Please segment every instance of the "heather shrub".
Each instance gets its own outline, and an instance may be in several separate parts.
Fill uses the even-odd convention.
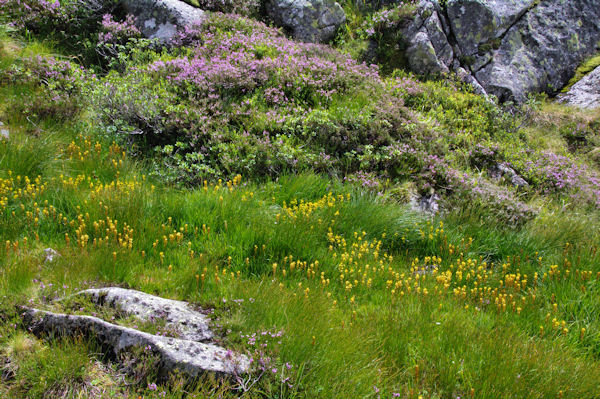
[[[138,64],[155,59],[161,47],[159,41],[143,38],[141,33],[135,24],[135,17],[132,15],[127,15],[120,19],[116,19],[112,14],[105,14],[102,18],[100,30],[97,34],[96,54],[99,56],[97,63],[103,73],[112,70],[124,71],[129,63]]]
[[[14,64],[9,68],[0,72],[0,82],[4,85],[10,84],[27,85],[33,87],[32,95],[20,97],[14,101],[12,110],[37,118],[51,117],[55,119],[68,119],[80,111],[85,105],[82,95],[84,82],[93,80],[94,76],[88,72],[84,68],[66,60],[60,60],[51,56],[37,56],[37,57],[21,59],[19,64]]]
[[[524,202],[548,185],[523,166],[539,157],[529,151],[526,137],[519,131],[516,119],[492,102],[474,94],[464,84],[453,81],[421,83],[400,71],[388,78],[382,77],[376,67],[364,65],[329,47],[290,41],[278,31],[258,22],[240,16],[212,14],[204,25],[186,28],[174,41],[174,46],[161,51],[136,49],[135,57],[124,57],[122,72],[112,71],[91,92],[98,118],[105,130],[127,142],[132,151],[149,155],[156,174],[169,181],[196,184],[205,179],[231,178],[239,174],[246,176],[274,176],[311,170],[350,179],[359,185],[376,187],[375,181],[390,181],[389,186],[408,181],[414,182],[418,192],[425,196],[435,192],[461,203],[473,202],[499,210],[499,219],[514,226],[528,220],[535,214]],[[506,179],[492,181],[489,172],[501,162],[514,168],[531,184],[516,194]]]
[[[559,155],[551,151],[533,150],[527,138],[519,126],[527,115],[522,116],[506,112],[493,103],[479,96],[473,95],[462,85],[451,81],[437,82],[423,83],[421,91],[405,96],[405,104],[412,108],[418,108],[431,120],[435,121],[433,129],[440,132],[436,139],[447,158],[456,168],[477,171],[489,171],[501,162],[516,170],[531,186],[522,189],[521,196],[530,197],[535,193],[554,194],[558,197],[565,195],[575,204],[588,204],[598,207],[600,195],[598,183],[598,172],[582,163],[576,162],[570,155]],[[576,152],[585,151],[594,145],[596,138],[594,133],[595,121],[585,123],[567,123],[562,126],[559,133],[565,138],[569,149]]]
[[[569,123],[560,127],[559,132],[564,139],[570,152],[577,153],[585,153],[600,145],[600,120],[593,120],[589,122],[583,121]]]
[[[573,159],[569,156],[560,155],[547,151],[536,151],[531,150],[512,155],[511,163],[527,180],[531,182],[545,194],[556,193],[566,193],[578,204],[589,204],[596,207],[600,207],[600,173],[586,165]]]
[[[57,43],[59,47],[64,48],[68,53],[80,55],[85,63],[92,64],[96,62],[95,48],[102,15],[115,9],[117,1],[82,0],[0,0],[0,23],[7,23],[22,33],[26,32],[40,38],[51,39]]]
[[[402,27],[411,21],[415,14],[417,8],[415,0],[404,0],[366,15],[362,24],[358,30],[360,36],[365,39],[369,40],[369,46],[370,50],[367,56],[371,61],[381,65],[384,72],[391,72],[397,68],[405,68],[407,64],[405,53],[407,46],[401,33]]]
[[[470,86],[456,81],[446,80],[444,81],[429,81],[422,84],[421,90],[415,93],[407,93],[405,100],[406,105],[411,108],[418,108],[438,126],[446,132],[443,138],[451,151],[457,148],[471,148],[475,143],[480,144],[487,142],[509,143],[520,145],[524,142],[524,137],[519,135],[516,118],[504,111],[496,104],[480,96],[473,94]]]
[[[450,170],[447,177],[453,188],[453,195],[446,200],[446,207],[461,212],[466,210],[471,213],[475,214],[481,219],[496,222],[500,222],[508,226],[516,227],[521,226],[537,216],[538,211],[522,200],[514,189],[504,186],[500,186],[491,182],[484,176],[479,176],[455,170]],[[523,198],[523,192],[519,195]]]
[[[242,16],[213,13],[203,25],[188,27],[164,47],[142,38],[132,16],[114,17],[105,13],[98,27],[96,52],[102,57],[101,66],[108,72],[95,81],[89,73],[71,63],[49,59],[25,60],[20,67],[7,71],[4,78],[34,85],[40,93],[21,103],[33,114],[67,118],[79,111],[82,98],[90,99],[99,125],[109,137],[118,137],[132,153],[147,156],[155,174],[170,182],[197,184],[206,179],[228,179],[234,176],[271,177],[311,170],[342,178],[379,193],[410,181],[419,195],[439,194],[449,199],[449,203],[469,203],[498,210],[497,218],[513,226],[530,219],[534,213],[525,203],[539,192],[568,196],[592,205],[598,204],[595,172],[558,162],[569,175],[557,178],[544,154],[529,150],[527,139],[519,130],[517,119],[492,102],[472,93],[466,85],[453,81],[421,83],[411,76],[399,71],[384,78],[378,68],[361,63],[330,47],[287,40],[280,31]],[[501,162],[513,168],[531,185],[514,191],[508,179],[492,180],[491,171]],[[565,131],[564,136],[576,143],[583,134],[588,147],[572,146],[580,152],[595,144],[592,125]]]
[[[374,147],[379,151],[404,136],[410,139],[411,133],[408,128],[413,122],[411,113],[403,106],[403,94],[396,90],[389,90],[375,68],[356,62],[348,56],[324,46],[293,42],[283,37],[281,33],[260,23],[236,16],[213,14],[207,24],[182,32],[175,42],[192,47],[190,51],[175,49],[147,63],[131,64],[124,74],[111,73],[95,90],[93,96],[101,111],[98,116],[106,128],[120,133],[143,151],[154,150],[168,164],[180,171],[179,180],[194,181],[207,177],[227,177],[241,173],[247,175],[277,175],[287,171],[314,169],[325,172],[344,173],[366,166],[372,171],[384,172],[382,163],[361,161],[361,157],[370,156]]]

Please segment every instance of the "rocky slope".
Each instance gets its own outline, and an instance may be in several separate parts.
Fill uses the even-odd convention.
[[[566,2],[562,0],[537,1],[533,0],[449,0],[445,4],[437,1],[423,0],[419,5],[417,15],[402,32],[409,45],[408,58],[411,69],[418,73],[436,74],[454,71],[485,93],[494,94],[502,101],[509,100],[524,101],[529,92],[544,92],[554,94],[566,84],[583,59],[598,50],[600,42],[600,0],[577,0]]]
[[[555,94],[569,81],[578,65],[587,57],[600,49],[600,0],[541,0],[420,0],[415,16],[402,29],[401,35],[407,44],[406,57],[410,68],[418,74],[435,75],[452,72],[474,86],[480,94],[494,94],[501,101],[523,102],[529,93],[540,92]],[[340,4],[332,0],[271,0],[266,3],[264,10],[267,17],[297,40],[308,42],[326,42],[332,39],[341,25],[345,23],[346,17]],[[174,36],[178,27],[189,26],[202,20],[204,12],[178,0],[127,0],[121,2],[127,12],[136,15],[138,28],[145,36],[165,40]]]

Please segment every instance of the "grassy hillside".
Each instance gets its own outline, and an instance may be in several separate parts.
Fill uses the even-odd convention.
[[[0,392],[7,397],[142,397],[393,398],[596,397],[600,391],[600,248],[599,112],[579,112],[539,99],[510,114],[454,81],[422,82],[400,70],[386,77],[333,48],[292,43],[272,29],[249,19],[214,13],[205,27],[189,32],[172,48],[151,50],[130,24],[110,18],[88,35],[98,43],[69,48],[43,30],[3,28],[0,34],[0,118],[10,137],[0,140]],[[221,344],[252,356],[256,366],[246,379],[185,381],[179,376],[158,380],[151,355],[141,350],[114,360],[86,336],[74,339],[36,338],[21,325],[18,304],[50,308],[54,300],[92,286],[118,285],[191,302],[208,309]],[[411,211],[410,197],[433,193],[441,195],[443,212],[435,216]],[[518,189],[506,178],[495,178],[488,172],[500,163],[511,166],[529,185]],[[53,248],[60,256],[46,262],[44,249]],[[81,55],[91,48],[101,61]]]

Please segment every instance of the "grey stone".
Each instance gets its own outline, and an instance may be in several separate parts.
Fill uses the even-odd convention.
[[[45,262],[53,262],[56,258],[60,256],[58,253],[58,252],[51,248],[46,248],[45,250],[44,248]]]
[[[489,93],[494,94],[502,100],[513,100],[520,102],[525,101],[529,92],[545,92],[549,94],[555,94],[567,83],[582,60],[595,51],[600,38],[600,0],[544,0],[531,9],[515,24],[506,33],[499,48],[495,52],[491,62],[475,74],[477,79]]]
[[[487,94],[485,90],[477,80],[466,70],[460,66],[456,66],[453,70],[460,79],[464,82],[470,84],[473,89],[474,93],[487,97]]]
[[[477,55],[482,45],[488,44],[499,38],[530,9],[536,0],[448,0],[447,5],[447,13],[456,41],[464,56],[472,56]]]
[[[444,8],[438,0],[420,0],[415,18],[401,30],[402,36],[407,45],[407,54],[409,65],[414,72],[426,75],[444,73],[448,71],[456,72],[465,81],[472,84],[478,92],[493,94],[503,101],[524,102],[530,92],[544,92],[554,95],[567,83],[582,60],[597,51],[600,44],[600,0],[471,0],[448,0]]]
[[[600,67],[598,67],[586,75],[571,87],[568,92],[560,96],[560,102],[570,105],[585,109],[589,109],[600,108]]]
[[[411,39],[410,46],[407,48],[406,53],[411,69],[419,74],[430,75],[436,75],[449,72],[448,68],[438,57],[434,47],[427,33],[423,32],[419,32]]]
[[[345,22],[346,18],[345,14],[341,6],[333,0],[269,0],[266,4],[266,10],[269,17],[273,20],[275,24],[289,31],[293,38],[306,42],[321,43],[331,40],[334,36],[338,28]]]
[[[138,291],[116,287],[106,287],[108,288],[90,289],[75,294],[86,296],[98,304],[111,306],[119,309],[144,321],[150,321],[157,318],[165,318],[167,328],[177,331],[181,339],[196,341],[203,341],[211,339],[213,335],[209,327],[209,319],[203,314],[191,308],[188,303],[159,297]]]
[[[134,15],[136,18],[136,25],[143,35],[148,38],[166,41],[174,37],[179,29],[188,26],[201,23],[204,17],[203,11],[184,2],[179,0],[120,0],[121,4],[127,13]]]
[[[61,336],[72,336],[78,334],[82,334],[94,336],[103,345],[111,348],[115,355],[134,347],[149,348],[161,358],[160,367],[163,374],[174,370],[178,370],[192,378],[207,372],[226,375],[239,375],[247,372],[250,367],[250,361],[246,356],[234,353],[216,345],[154,335],[129,328],[109,323],[96,317],[81,315],[71,315],[56,313],[36,309],[24,308],[23,319],[26,326],[36,335],[49,334],[55,334]]]
[[[447,34],[439,17],[434,3],[427,1],[421,1],[415,17],[402,29],[402,35],[405,39],[407,46],[406,53],[410,68],[417,73],[423,75],[436,75],[448,73],[449,69],[448,65],[453,61],[454,55],[452,48],[446,38]]]
[[[435,264],[430,264],[418,269],[413,272],[414,275],[429,275],[433,274],[438,270],[439,266]]]
[[[410,203],[411,208],[416,211],[433,215],[437,214],[439,211],[439,202],[441,198],[435,193],[431,194],[423,195],[415,195],[411,198]]]
[[[435,50],[435,52],[439,60],[445,65],[450,65],[454,58],[454,51],[446,38],[447,34],[444,30],[444,28],[438,13],[432,10],[430,16],[425,21],[423,26],[427,33]]]
[[[529,185],[526,180],[521,177],[516,171],[507,165],[503,163],[497,163],[494,167],[490,169],[490,174],[493,178],[498,179],[503,177],[509,181],[514,187],[521,188],[528,187]]]

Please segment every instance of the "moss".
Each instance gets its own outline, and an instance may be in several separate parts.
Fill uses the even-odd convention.
[[[200,7],[200,2],[199,4],[198,0],[185,0],[183,1],[195,7]]]
[[[600,53],[591,57],[579,66],[574,75],[568,83],[563,89],[562,92],[567,92],[572,86],[578,82],[588,73],[594,70],[595,68],[600,66]]]
[[[471,56],[463,56],[459,57],[459,60],[462,65],[470,66],[474,64],[476,60],[475,61],[475,57]]]

